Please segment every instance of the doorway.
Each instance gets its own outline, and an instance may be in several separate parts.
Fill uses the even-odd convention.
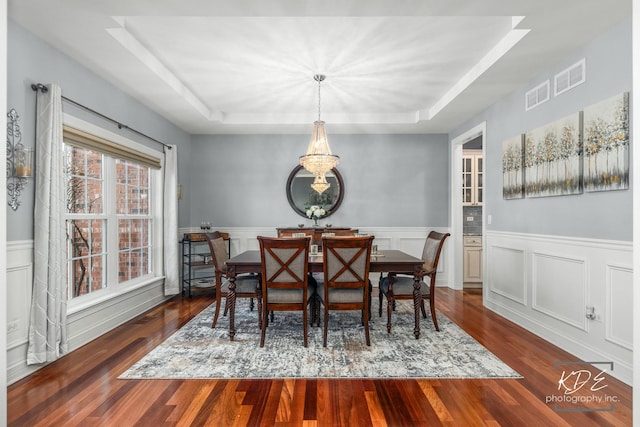
[[[451,173],[451,207],[450,211],[451,217],[452,237],[451,235],[452,248],[450,255],[451,274],[450,279],[451,288],[459,290],[464,289],[464,224],[463,220],[462,161],[464,144],[479,138],[480,150],[483,159],[482,166],[484,173],[484,159],[486,155],[486,122],[483,122],[451,140],[451,163],[450,167]],[[483,179],[482,209],[480,215],[480,235],[485,236],[485,227],[488,208],[485,195],[486,180]],[[486,257],[482,257],[481,271],[482,287],[486,281],[484,279],[486,268]],[[482,239],[480,246],[483,254],[486,242]]]
[[[484,196],[483,180],[484,174],[484,160],[482,146],[482,134],[468,141],[463,143],[462,160],[462,184],[460,189],[462,193],[463,245],[463,289],[482,288],[482,274],[483,258],[482,243],[483,237],[482,216]]]

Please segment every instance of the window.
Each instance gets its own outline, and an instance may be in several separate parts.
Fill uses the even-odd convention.
[[[127,160],[120,158],[117,151],[100,149],[100,144],[84,144],[74,130],[65,126],[63,150],[64,154],[64,179],[66,187],[67,273],[67,297],[69,301],[80,298],[85,299],[121,290],[154,277],[154,266],[159,264],[155,242],[160,240],[160,229],[154,217],[154,213],[161,202],[162,194],[158,187],[159,171],[149,166],[145,160],[136,161],[135,156],[127,156]],[[127,153],[133,152],[128,146]],[[82,134],[86,139],[88,134]]]

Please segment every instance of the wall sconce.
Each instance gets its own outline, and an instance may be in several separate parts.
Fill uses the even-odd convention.
[[[7,134],[7,162],[6,167],[8,198],[8,204],[15,212],[20,205],[19,197],[27,182],[27,179],[32,177],[33,167],[33,150],[23,146],[21,142],[22,136],[20,128],[18,124],[19,117],[15,109],[11,109],[8,113]]]

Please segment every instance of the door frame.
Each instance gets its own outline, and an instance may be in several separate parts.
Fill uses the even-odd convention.
[[[450,160],[451,181],[450,198],[450,220],[452,232],[452,251],[450,251],[450,265],[452,266],[449,281],[451,289],[463,290],[463,233],[462,179],[462,158],[463,144],[480,136],[482,140],[483,170],[483,194],[482,227],[483,242],[482,246],[483,254],[486,254],[485,245],[486,245],[485,232],[487,205],[486,191],[487,187],[486,172],[486,120],[452,139],[450,145],[451,149]],[[483,279],[482,286],[484,290],[486,273],[487,257],[483,255]],[[483,291],[483,300],[486,293]]]

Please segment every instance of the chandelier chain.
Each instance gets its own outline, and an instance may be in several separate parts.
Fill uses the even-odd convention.
[[[318,121],[321,121],[321,83],[322,79],[319,78],[318,81]]]

